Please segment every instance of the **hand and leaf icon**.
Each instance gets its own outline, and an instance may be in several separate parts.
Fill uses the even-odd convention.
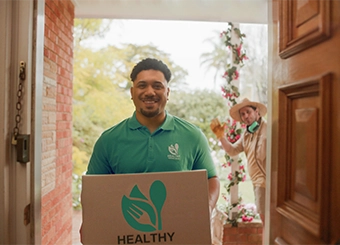
[[[152,183],[149,192],[149,194],[151,201],[140,191],[137,185],[134,186],[130,193],[130,196],[128,197],[124,195],[122,199],[122,211],[125,219],[131,227],[137,230],[145,232],[149,232],[162,229],[162,224],[161,211],[163,207],[166,197],[166,189],[164,184],[161,181],[157,180]]]
[[[168,148],[169,152],[173,155],[178,155],[178,148],[179,148],[178,144],[174,144],[176,145],[170,145]]]

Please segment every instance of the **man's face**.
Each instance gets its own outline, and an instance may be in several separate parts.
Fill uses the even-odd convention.
[[[155,70],[144,70],[139,73],[136,78],[130,90],[131,96],[133,100],[134,104],[136,108],[136,112],[142,114],[143,116],[151,118],[163,113],[167,102],[170,90],[167,85],[167,82],[162,72]]]
[[[251,125],[256,119],[257,121],[259,117],[258,110],[258,109],[255,110],[251,107],[248,106],[244,107],[239,110],[240,116],[242,120],[246,125]]]

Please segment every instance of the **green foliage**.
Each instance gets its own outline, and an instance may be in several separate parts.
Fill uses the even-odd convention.
[[[82,184],[82,180],[81,176],[78,175],[73,173],[72,176],[72,201],[73,209],[77,210],[81,210],[81,201],[80,197]]]
[[[73,145],[72,152],[72,156],[74,165],[73,166],[73,173],[79,176],[81,176],[86,170],[87,166],[86,162],[88,161],[88,154],[84,151],[79,150],[79,148],[74,146]]]
[[[247,33],[247,35],[241,33],[240,29],[231,27],[228,25],[227,30],[222,32],[216,32],[214,36],[205,41],[210,44],[211,50],[202,54],[200,57],[202,66],[207,70],[215,72],[215,85],[218,77],[223,77],[230,79],[235,75],[239,76],[228,65],[232,57],[232,53],[237,54],[237,46],[232,49],[226,47],[230,45],[231,40],[228,35],[232,29],[236,32],[242,42],[242,50],[247,51],[247,55],[244,53],[236,55],[236,63],[238,63],[245,59],[248,56],[247,65],[242,67],[240,74],[240,84],[239,91],[236,91],[236,96],[241,93],[243,97],[256,97],[255,99],[266,105],[267,103],[267,84],[268,56],[267,43],[268,39],[267,32],[267,25],[259,24],[240,24],[243,33]],[[229,93],[225,90],[226,96],[233,96],[233,93]],[[233,88],[229,88],[228,90],[233,90]]]
[[[74,22],[74,34],[75,48],[82,44],[82,41],[85,41],[92,38],[101,38],[105,37],[105,35],[110,29],[110,25],[112,21],[107,19],[75,19]]]
[[[171,92],[167,106],[167,110],[173,115],[177,116],[186,120],[192,123],[201,128],[204,133],[208,139],[212,138],[213,140],[215,137],[210,128],[210,123],[213,118],[220,117],[220,115],[225,115],[228,111],[227,106],[221,94],[211,91],[199,90],[195,90],[190,92],[182,91]],[[215,144],[212,144],[212,148],[217,149],[221,147],[217,146],[217,142],[216,141]]]
[[[131,115],[133,111],[133,105],[127,93],[112,85],[109,87],[100,89],[93,86],[85,96],[76,95],[79,90],[74,92],[73,113],[73,145],[83,151],[90,155],[95,141],[101,133],[104,130],[117,123],[123,119]]]
[[[173,75],[171,83],[175,91],[177,87],[185,85],[185,79],[187,72],[171,60],[170,55],[160,50],[156,47],[152,45],[144,45],[140,46],[132,44],[123,44],[119,47],[113,46],[90,48],[97,39],[104,38],[110,28],[111,21],[107,20],[89,19],[75,19],[74,26],[74,40],[75,45],[74,49],[73,86],[73,129],[72,133],[73,141],[73,198],[75,208],[79,208],[79,198],[81,182],[81,175],[86,171],[89,159],[95,142],[102,132],[106,129],[116,124],[122,120],[132,115],[135,107],[130,99],[130,94],[129,89],[131,84],[129,76],[134,65],[142,59],[148,57],[158,58],[167,64],[172,71]]]
[[[131,71],[134,65],[142,59],[148,57],[154,57],[163,60],[173,72],[172,87],[184,82],[187,72],[177,65],[172,62],[169,55],[151,45],[146,45],[140,46],[132,44],[124,44],[120,47],[108,46],[97,49],[87,47],[84,43],[97,38],[104,37],[109,28],[110,22],[104,20],[88,19],[75,19],[75,26],[74,72],[73,89],[73,144],[77,149],[73,152],[86,152],[85,156],[79,158],[74,164],[78,165],[85,161],[87,162],[86,157],[90,155],[95,141],[103,130],[117,123],[127,117],[131,116],[134,109],[133,104],[130,99],[129,89],[131,84],[129,77]]]
[[[129,89],[131,84],[129,76],[134,65],[142,59],[148,57],[158,58],[168,65],[173,74],[170,84],[171,91],[169,101],[166,108],[171,114],[182,118],[200,127],[209,140],[212,149],[218,152],[216,157],[222,162],[226,160],[213,134],[210,129],[210,123],[213,118],[228,114],[228,108],[224,99],[219,92],[198,90],[188,91],[186,81],[187,72],[172,61],[170,55],[160,50],[156,46],[148,45],[122,44],[118,46],[109,46],[93,48],[89,48],[89,41],[104,37],[109,29],[109,20],[83,20],[75,19],[74,75],[73,86],[73,202],[74,208],[80,208],[81,175],[85,172],[95,142],[104,130],[132,115],[135,107],[130,99]],[[212,52],[202,56],[212,58],[206,63],[224,69],[226,63],[225,58],[217,57],[216,53]],[[220,53],[225,56],[226,50]],[[224,171],[218,168],[219,173]],[[226,118],[220,118],[222,122]],[[220,42],[217,46],[221,47]]]
[[[160,50],[154,45],[141,45],[141,46],[133,44],[121,44],[120,47],[109,46],[101,50],[101,55],[99,58],[106,64],[105,67],[106,74],[110,75],[115,80],[111,80],[120,87],[126,90],[130,89],[130,74],[133,68],[139,61],[148,57],[151,57],[162,60],[169,68],[172,72],[171,84],[174,89],[178,89],[179,86],[187,85],[185,79],[188,74],[187,71],[182,68],[176,64],[171,60],[170,55]],[[105,57],[106,55],[109,62],[105,62]]]

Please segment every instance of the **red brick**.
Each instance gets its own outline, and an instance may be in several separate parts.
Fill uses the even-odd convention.
[[[223,237],[223,242],[238,242],[238,235],[226,234],[224,234]]]
[[[223,245],[229,244],[244,245],[261,245],[262,243],[262,224],[257,222],[251,222],[249,223],[240,223],[239,222],[238,227],[231,227],[230,224],[225,225],[224,229],[223,240]]]
[[[261,241],[262,237],[262,235],[260,234],[249,234],[248,239],[249,242],[254,242],[256,243]]]
[[[45,0],[45,38],[44,57],[44,76],[53,80],[45,79],[46,83],[44,87],[44,105],[43,110],[44,120],[43,127],[44,137],[42,154],[47,156],[51,154],[50,152],[55,151],[54,155],[57,166],[55,170],[55,187],[42,197],[42,207],[41,211],[42,221],[42,244],[72,244],[72,196],[71,189],[72,167],[72,92],[72,69],[73,53],[71,48],[73,45],[73,29],[74,7],[71,0]],[[58,85],[60,80],[62,83],[67,85],[60,90],[52,84],[54,80]],[[52,132],[56,136],[49,137]]]

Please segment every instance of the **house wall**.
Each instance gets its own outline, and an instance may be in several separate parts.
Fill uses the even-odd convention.
[[[72,192],[71,188],[72,178],[72,102],[73,44],[73,31],[74,7],[71,0],[45,0],[45,27],[44,50],[44,73],[43,96],[42,147],[42,201],[41,206],[42,244],[72,244]]]

